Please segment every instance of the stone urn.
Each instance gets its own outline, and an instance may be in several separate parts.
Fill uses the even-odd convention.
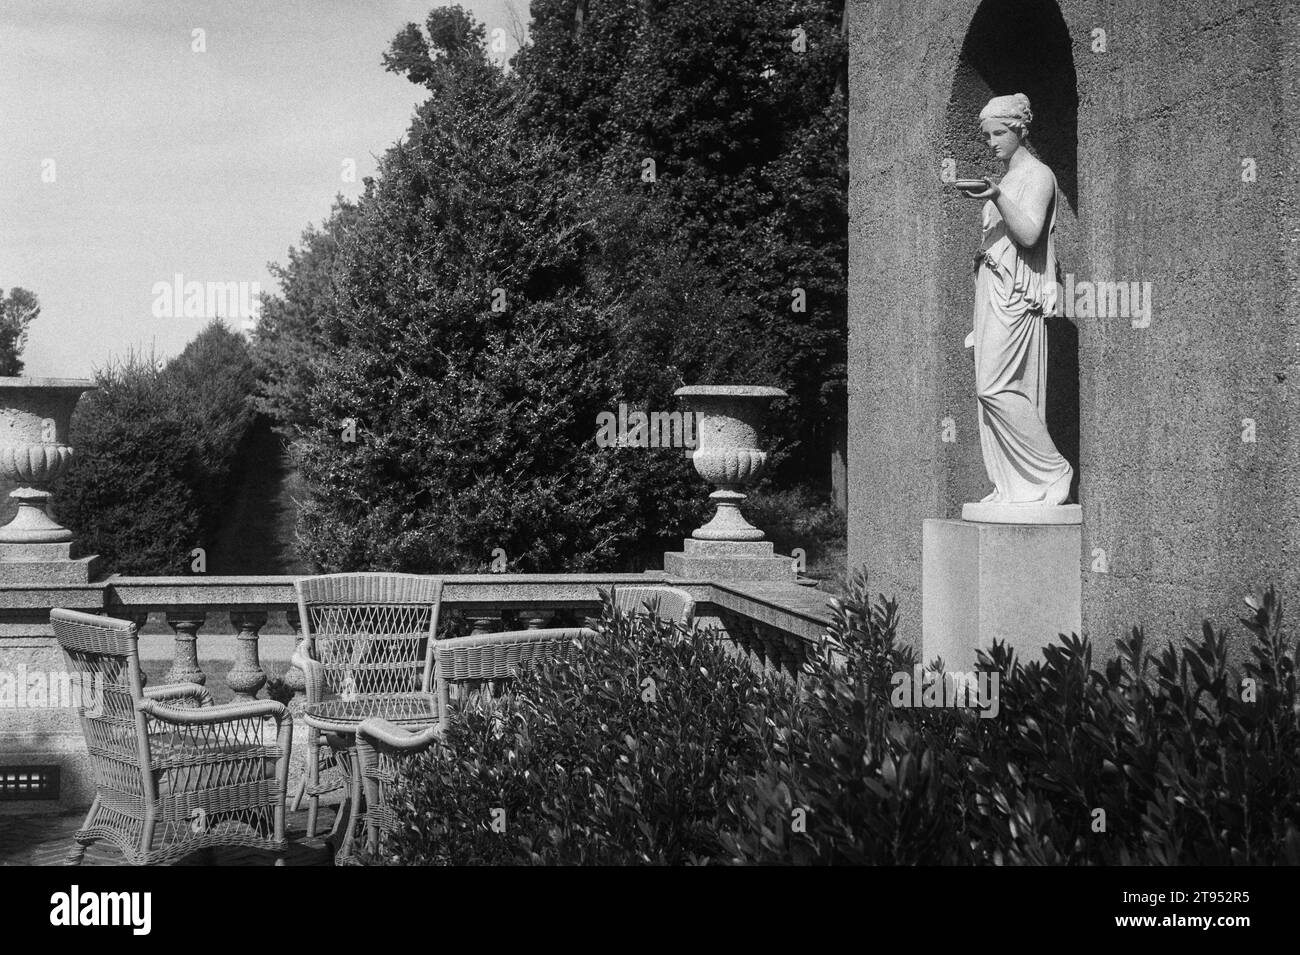
[[[17,515],[0,530],[0,544],[42,544],[71,542],[74,534],[55,521],[48,511],[49,485],[69,468],[74,452],[67,442],[71,416],[81,395],[96,386],[90,380],[17,377],[0,377],[0,478],[19,486],[9,494],[19,505]]]
[[[742,489],[761,476],[767,462],[767,452],[761,448],[760,435],[771,400],[787,396],[783,390],[771,387],[746,385],[694,385],[678,389],[674,394],[682,399],[688,411],[697,414],[698,445],[692,457],[697,472],[717,489],[709,495],[717,507],[712,519],[692,532],[693,539],[705,541],[763,541],[764,533],[749,523],[740,512],[740,504],[748,497]]]

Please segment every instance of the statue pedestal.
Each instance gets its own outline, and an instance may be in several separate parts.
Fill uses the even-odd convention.
[[[964,503],[962,510],[962,519],[968,522],[1033,525],[1077,525],[1082,523],[1081,504],[1056,505],[1034,505],[983,503]]]
[[[673,578],[705,580],[782,581],[793,582],[796,577],[792,558],[775,554],[772,541],[718,541],[687,538],[682,552],[668,552],[664,554],[664,571]]]
[[[922,662],[928,664],[940,656],[948,672],[974,670],[978,650],[991,648],[994,639],[1005,641],[1026,661],[1039,655],[1040,648],[1057,642],[1060,634],[1081,633],[1081,564],[1082,530],[1080,523],[1064,524],[990,523],[961,520],[932,519],[923,521],[922,588]]]

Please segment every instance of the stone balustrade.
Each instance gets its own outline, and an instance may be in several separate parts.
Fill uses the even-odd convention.
[[[301,636],[293,576],[243,576],[130,577],[115,575],[88,584],[0,584],[0,672],[54,672],[66,666],[48,625],[51,607],[78,609],[135,621],[148,634],[164,623],[173,636],[172,664],[163,681],[201,683],[220,696],[210,677],[228,662],[224,680],[235,700],[265,696],[268,677],[260,656],[264,630]],[[687,590],[695,598],[697,622],[717,628],[720,637],[755,664],[776,672],[796,673],[809,642],[819,639],[826,626],[826,594],[792,582],[694,580],[650,572],[630,574],[511,574],[445,575],[441,619],[454,634],[583,624],[586,618],[600,615],[601,591],[611,587],[668,584]],[[63,777],[58,806],[86,805],[90,792],[80,728],[72,710],[6,709],[0,704],[0,766],[59,766]],[[281,678],[297,693],[304,689],[302,672],[292,666]],[[0,797],[0,813],[8,807]]]
[[[793,671],[802,661],[805,642],[819,637],[825,626],[825,598],[821,592],[792,584],[725,583],[671,579],[659,572],[633,574],[500,574],[444,576],[442,618],[455,632],[480,634],[506,629],[531,629],[559,625],[578,625],[600,613],[601,589],[669,583],[689,591],[697,602],[697,615],[705,626],[711,625],[767,666]],[[301,639],[293,577],[111,577],[104,581],[102,613],[143,624],[149,613],[162,613],[175,635],[175,659],[167,681],[204,682],[201,632],[210,617],[229,611],[232,630],[237,633],[235,658],[226,680],[236,699],[254,699],[267,681],[257,652],[260,633],[272,615],[280,615]],[[302,673],[295,666],[284,676],[291,689],[302,690]]]

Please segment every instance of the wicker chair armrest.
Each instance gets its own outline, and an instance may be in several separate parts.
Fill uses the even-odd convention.
[[[165,701],[192,700],[202,707],[211,707],[214,702],[211,693],[201,685],[193,683],[177,683],[144,688],[143,695],[145,700]]]
[[[688,629],[694,620],[696,602],[689,592],[681,588],[662,585],[614,587],[610,595],[617,611],[624,616],[637,616],[649,613]]]
[[[431,745],[440,734],[440,728],[436,725],[413,729],[402,727],[378,717],[369,717],[358,726],[358,735],[377,741],[390,748],[406,751],[420,751]]]
[[[304,674],[304,681],[306,702],[310,704],[319,702],[323,698],[325,687],[325,673],[324,666],[318,661],[303,653],[295,652],[292,658],[292,663],[300,668]]]
[[[287,706],[273,700],[253,700],[200,708],[177,708],[158,701],[146,699],[136,703],[136,708],[151,718],[178,725],[189,725],[212,724],[254,718],[274,718],[279,725],[292,724],[292,717]]]
[[[536,660],[528,648],[533,647],[540,649],[600,636],[596,630],[581,627],[508,631],[439,640],[435,647],[435,674],[442,712],[446,716],[446,683],[506,678],[512,676],[517,665],[527,659]]]

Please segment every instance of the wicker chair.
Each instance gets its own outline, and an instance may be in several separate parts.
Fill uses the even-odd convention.
[[[496,682],[513,678],[519,671],[546,661],[566,658],[574,649],[578,640],[599,636],[588,628],[552,628],[477,635],[437,641],[435,652],[435,677],[440,716],[438,725],[419,728],[402,727],[376,717],[361,723],[356,739],[361,779],[366,802],[367,846],[373,851],[381,850],[384,837],[395,829],[396,819],[391,807],[390,793],[405,761],[429,748],[449,727],[452,707],[450,688],[454,684],[460,688],[462,701],[472,692],[495,688]]]
[[[117,846],[131,864],[156,864],[171,861],[201,849],[223,846],[261,848],[277,854],[276,864],[283,864],[288,845],[285,833],[285,806],[293,723],[285,705],[267,699],[214,706],[210,693],[196,683],[143,688],[135,623],[55,608],[50,617],[53,629],[81,685],[83,696],[78,710],[96,780],[96,796],[66,861],[80,865],[87,846],[101,839]]]
[[[436,699],[431,691],[434,647],[442,592],[441,578],[387,573],[351,573],[302,578],[295,582],[303,635],[303,651],[296,661],[306,675],[306,701],[309,706],[360,708],[409,711],[410,721],[425,726],[437,720]],[[320,795],[339,787],[339,782],[321,784],[321,772],[347,742],[309,728],[305,772],[293,804],[297,811],[305,795],[309,800],[307,835],[315,837]],[[335,828],[347,815],[340,809]],[[348,761],[338,760],[346,773]]]
[[[693,622],[695,601],[688,592],[679,588],[664,586],[635,586],[631,587],[615,587],[613,591],[614,606],[622,615],[648,614],[675,623],[684,628],[690,628]]]

